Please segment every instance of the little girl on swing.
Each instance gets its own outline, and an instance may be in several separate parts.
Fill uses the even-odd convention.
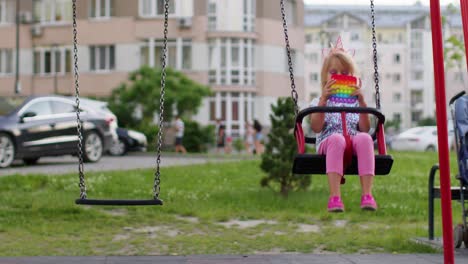
[[[328,180],[330,195],[327,208],[329,212],[343,212],[345,208],[341,198],[340,185],[345,169],[343,163],[344,155],[346,147],[346,141],[343,132],[342,118],[339,113],[314,113],[310,115],[311,127],[314,132],[318,133],[316,142],[317,152],[326,156],[326,171]],[[358,166],[358,170],[362,191],[361,201],[360,205],[361,209],[375,211],[377,208],[377,204],[372,194],[372,187],[374,175],[375,162],[374,157],[374,150],[372,137],[367,133],[370,128],[370,121],[367,113],[346,113],[346,129],[351,141],[353,154],[357,156]],[[339,37],[336,44],[324,58],[321,73],[321,79],[322,93],[320,97],[315,99],[311,102],[311,106],[363,107],[367,107],[364,97],[361,91],[361,85],[360,81],[353,85],[354,91],[351,95],[358,99],[353,102],[338,102],[333,100],[329,100],[336,88],[332,86],[337,81],[331,78],[333,74],[355,76],[357,72],[356,66],[351,56],[344,49],[340,38]]]

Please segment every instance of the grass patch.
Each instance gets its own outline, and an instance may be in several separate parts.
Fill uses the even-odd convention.
[[[429,169],[437,160],[437,153],[420,153],[403,152],[393,153],[395,163],[390,175],[375,178],[374,193],[379,205],[378,212],[363,212],[359,209],[360,189],[358,177],[349,176],[342,190],[347,213],[341,214],[330,214],[326,212],[328,189],[326,176],[313,176],[312,185],[307,191],[291,193],[287,200],[268,190],[260,187],[259,182],[263,174],[257,160],[166,168],[162,168],[161,197],[166,205],[159,207],[95,207],[74,205],[74,201],[79,195],[77,174],[49,176],[45,175],[13,175],[0,178],[0,256],[81,255],[160,255],[213,254],[245,254],[291,252],[312,253],[334,252],[341,253],[419,253],[436,252],[432,248],[412,242],[411,238],[427,236],[427,185]],[[153,170],[134,170],[120,172],[86,173],[89,198],[150,198],[152,194]],[[436,235],[441,236],[440,202],[436,202]],[[452,205],[454,223],[461,221],[461,207],[455,201]],[[456,171],[456,159],[452,156],[452,172]]]

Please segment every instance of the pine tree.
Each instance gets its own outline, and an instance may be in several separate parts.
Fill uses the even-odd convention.
[[[294,108],[294,104],[291,98],[279,98],[276,105],[271,105],[272,113],[270,116],[272,126],[269,134],[265,152],[262,156],[261,166],[262,170],[268,173],[261,181],[262,187],[269,187],[275,190],[279,187],[279,192],[282,196],[287,197],[290,191],[305,189],[311,184],[310,175],[298,175],[292,174],[292,168],[294,157],[297,151],[297,145],[293,134],[295,121]]]

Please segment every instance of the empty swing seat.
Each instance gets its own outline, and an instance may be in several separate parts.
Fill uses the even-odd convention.
[[[81,205],[96,205],[117,206],[131,206],[158,205],[163,205],[163,204],[162,200],[158,199],[136,200],[112,200],[106,199],[108,200],[102,199],[77,199],[76,198],[75,203]]]
[[[304,137],[302,129],[302,121],[304,117],[314,113],[323,112],[367,113],[372,114],[377,117],[378,122],[377,122],[376,127],[371,135],[373,139],[377,139],[379,150],[379,154],[375,156],[375,175],[387,175],[391,170],[393,164],[393,160],[392,156],[386,154],[383,126],[385,119],[384,115],[378,110],[374,108],[362,107],[310,107],[299,112],[296,118],[295,136],[298,146],[298,153],[295,157],[293,165],[292,172],[296,174],[326,174],[326,156],[321,154],[311,154],[305,153],[305,144],[307,143],[314,144],[316,139],[312,137]],[[351,164],[346,168],[344,174],[349,175],[358,175],[358,165],[356,156],[353,156]]]

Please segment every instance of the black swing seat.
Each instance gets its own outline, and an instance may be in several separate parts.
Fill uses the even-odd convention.
[[[393,164],[393,160],[392,156],[386,154],[383,126],[385,119],[384,115],[378,110],[374,108],[362,107],[309,107],[299,112],[296,118],[295,136],[298,144],[298,154],[296,154],[293,165],[292,172],[296,174],[326,174],[326,156],[319,154],[311,154],[305,153],[305,143],[315,144],[317,138],[313,137],[304,137],[302,129],[302,121],[304,117],[314,113],[336,112],[357,113],[367,113],[372,114],[377,117],[377,123],[371,134],[372,138],[384,142],[379,142],[379,155],[375,155],[375,175],[388,175]],[[349,175],[358,175],[358,167],[357,158],[353,156],[351,164],[346,168],[344,174]]]
[[[97,205],[118,206],[131,206],[158,205],[163,205],[163,201],[159,199],[153,198],[155,199],[141,200],[112,200],[90,199],[80,199],[75,199],[75,203],[81,205]]]
[[[326,156],[319,154],[297,154],[294,161],[293,166],[293,173],[298,174],[326,174]],[[385,175],[389,174],[393,163],[393,158],[389,155],[375,155],[375,175]],[[351,164],[346,168],[345,173],[347,175],[358,175],[357,157],[353,156]]]

